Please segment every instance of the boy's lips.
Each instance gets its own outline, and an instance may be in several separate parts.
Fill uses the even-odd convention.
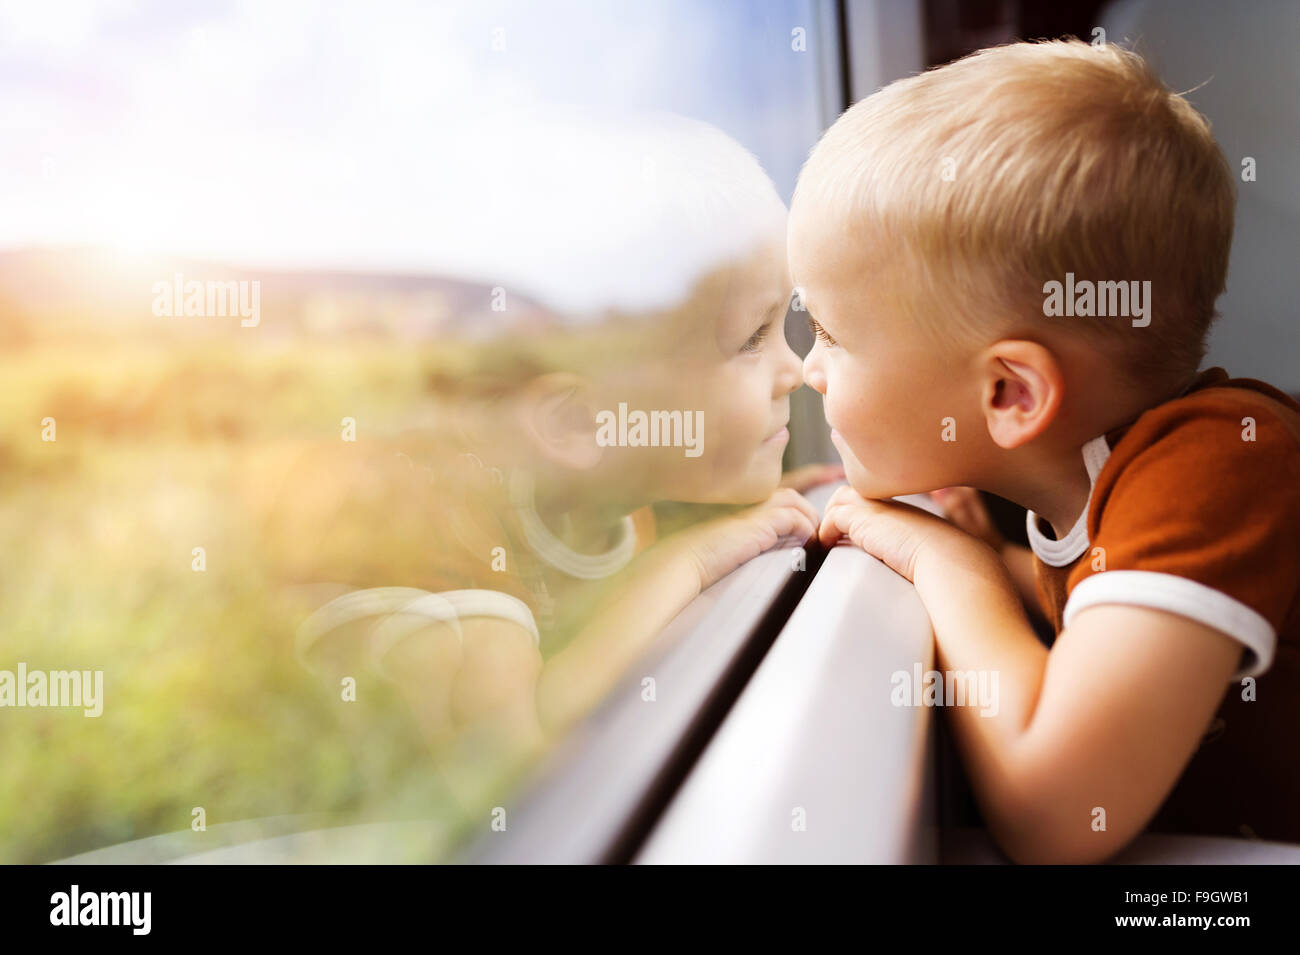
[[[763,443],[775,442],[789,437],[788,427],[784,425],[779,429],[765,438]]]

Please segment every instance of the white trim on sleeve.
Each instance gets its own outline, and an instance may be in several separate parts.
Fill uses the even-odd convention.
[[[529,632],[537,645],[540,641],[539,630],[531,610],[526,603],[514,596],[500,591],[484,589],[468,589],[440,592],[437,596],[449,602],[454,607],[458,618],[479,617],[494,617],[514,622]]]
[[[530,608],[513,595],[486,589],[468,589],[426,594],[415,601],[405,604],[374,627],[370,634],[371,665],[382,675],[391,679],[391,675],[383,665],[383,659],[398,643],[428,626],[430,621],[448,622],[459,640],[464,640],[460,622],[464,618],[483,617],[507,620],[530,632],[536,646],[540,645],[540,635]]]
[[[1268,670],[1275,654],[1277,638],[1275,629],[1265,617],[1241,601],[1199,582],[1177,575],[1151,571],[1129,570],[1113,570],[1094,574],[1081,581],[1071,592],[1063,612],[1063,626],[1068,627],[1076,614],[1087,607],[1103,604],[1119,604],[1150,607],[1178,614],[1215,628],[1243,644],[1253,657],[1247,660],[1233,678],[1234,683],[1245,676],[1257,676]]]
[[[299,660],[305,662],[306,655],[313,645],[328,632],[366,617],[385,616],[399,611],[403,607],[428,595],[426,591],[405,587],[382,587],[350,591],[330,601],[317,609],[298,628],[295,643],[295,650]]]
[[[383,617],[370,631],[368,638],[372,663],[382,672],[381,658],[397,643],[434,622],[447,623],[460,638],[460,619],[472,617],[494,617],[515,623],[530,633],[536,646],[540,644],[540,634],[531,610],[523,601],[507,593],[484,589],[468,589],[433,593],[413,588],[386,587],[353,591],[331,601],[314,612],[298,629],[295,648],[299,659],[305,663],[306,654],[314,643],[331,630],[360,619],[371,617]]]

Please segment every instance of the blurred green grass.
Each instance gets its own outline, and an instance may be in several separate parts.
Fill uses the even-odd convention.
[[[75,709],[0,709],[0,743],[6,784],[0,788],[0,863],[44,862],[121,842],[190,828],[192,808],[204,807],[208,825],[289,814],[330,812],[343,821],[409,818],[444,820],[450,833],[467,822],[448,780],[437,772],[401,700],[368,683],[359,703],[346,703],[298,664],[291,651],[293,629],[310,607],[286,598],[259,534],[257,491],[275,456],[293,442],[338,438],[341,418],[354,417],[363,435],[416,429],[439,413],[428,382],[457,374],[465,359],[451,347],[347,342],[249,348],[232,340],[163,346],[36,342],[0,353],[0,535],[8,544],[0,560],[0,669],[104,669],[104,715],[92,720]],[[191,570],[191,550],[206,548],[207,572]],[[57,441],[41,441],[42,418],[57,422]]]

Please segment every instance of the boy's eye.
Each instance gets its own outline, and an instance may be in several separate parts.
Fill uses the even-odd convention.
[[[753,352],[757,351],[765,340],[771,327],[770,322],[757,330],[747,341],[741,348],[741,352]]]
[[[818,322],[810,316],[808,319],[808,324],[810,329],[817,339],[828,346],[834,346],[836,343],[832,337],[823,329]]]

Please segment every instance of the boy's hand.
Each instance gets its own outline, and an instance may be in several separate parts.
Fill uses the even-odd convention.
[[[968,487],[948,487],[931,492],[930,497],[943,508],[948,519],[959,528],[987,543],[1000,553],[1007,542],[992,520],[978,490]]]
[[[578,634],[545,663],[537,693],[537,706],[542,726],[550,737],[558,736],[581,715],[590,711],[612,684],[662,630],[700,592],[743,563],[776,546],[783,536],[796,536],[802,543],[815,536],[819,515],[810,503],[792,489],[779,489],[763,504],[697,524],[664,538],[643,553],[624,571],[623,587],[589,619]]]
[[[701,523],[677,534],[676,546],[683,548],[698,571],[700,590],[705,589],[742,564],[775,546],[782,537],[792,536],[804,541],[816,536],[819,517],[815,508],[799,493],[789,488],[780,488],[765,502],[731,515]]]
[[[827,504],[817,535],[825,546],[832,546],[843,536],[880,560],[909,581],[915,582],[918,566],[927,562],[989,556],[989,546],[971,534],[915,506],[896,501],[867,500],[849,486],[836,491]]]

